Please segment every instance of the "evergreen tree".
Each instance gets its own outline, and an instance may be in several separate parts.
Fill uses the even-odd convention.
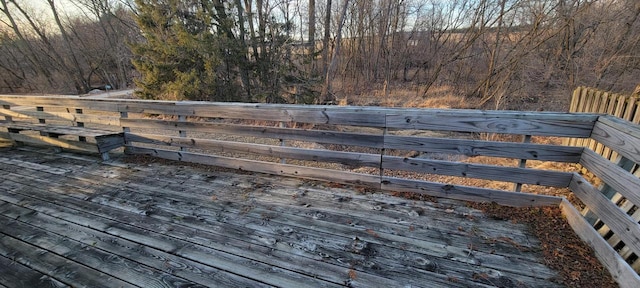
[[[141,75],[137,82],[140,97],[150,99],[236,101],[283,102],[282,93],[284,87],[296,72],[295,66],[291,64],[290,37],[293,28],[290,22],[281,23],[259,9],[269,9],[260,5],[253,6],[249,0],[244,3],[252,9],[258,9],[257,26],[253,22],[255,15],[247,11],[242,1],[202,0],[136,0],[137,8],[137,22],[146,40],[141,43],[132,44],[132,51],[136,56],[133,63]]]
[[[220,67],[221,63],[216,35],[210,32],[210,18],[198,1],[170,0],[136,0],[138,11],[137,22],[146,40],[141,43],[132,44],[132,50],[136,56],[133,63],[142,76],[135,81],[139,88],[138,95],[147,99],[200,100],[235,100],[221,97],[216,92],[217,85],[221,82],[216,72]]]

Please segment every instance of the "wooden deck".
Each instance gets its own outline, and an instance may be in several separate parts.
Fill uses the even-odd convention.
[[[50,154],[33,148],[5,149],[0,152],[0,287],[43,287],[47,285],[89,287],[328,287],[341,286],[364,287],[550,287],[558,286],[549,280],[557,274],[544,265],[538,242],[523,225],[487,218],[481,212],[468,208],[461,202],[442,200],[437,203],[411,201],[382,194],[364,194],[350,188],[332,188],[318,182],[259,174],[239,174],[208,168],[173,165],[161,163],[132,164],[121,157],[104,164],[96,157],[62,153]]]

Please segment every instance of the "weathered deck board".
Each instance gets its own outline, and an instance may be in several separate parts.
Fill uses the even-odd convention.
[[[428,267],[432,267],[434,265],[439,269],[452,268],[454,269],[465,270],[457,267],[465,263],[456,263],[456,261],[448,261],[444,260],[433,261],[429,263],[435,263]],[[327,255],[323,257],[326,262],[330,258],[337,259],[340,255],[345,253],[345,251],[332,252],[324,249],[322,253]],[[253,218],[258,222],[258,224],[249,222],[244,225],[253,225],[252,229],[261,229],[260,227],[265,226],[264,221],[264,216],[259,215]],[[324,240],[324,243],[317,243],[309,244],[308,239],[303,242],[297,243],[288,243],[288,246],[301,247],[309,247],[309,245],[316,245],[320,246],[327,243]],[[495,270],[489,269],[484,269],[481,271],[476,270],[475,273],[481,274],[494,275],[504,274],[509,275],[509,273],[499,272]],[[131,210],[123,206],[122,199],[115,200],[111,201],[102,199],[100,200],[102,204],[108,204],[105,202],[109,201],[113,205],[126,208],[123,209]],[[179,214],[170,214],[163,218],[170,219],[180,219],[187,218],[191,215],[186,215],[175,212]],[[379,246],[376,252],[378,255],[383,254],[395,256],[398,255],[402,255],[402,252],[398,251],[385,253],[384,249],[380,249]],[[267,235],[258,239],[258,243],[253,243],[260,245],[260,242],[271,241],[270,239],[276,239],[273,237],[278,237],[278,235]],[[412,265],[406,266],[412,263],[400,263],[395,266],[400,271],[405,270]],[[231,229],[226,228],[212,229],[213,232],[218,231],[225,231],[228,237],[230,233],[233,234]],[[337,247],[347,247],[352,245],[349,241],[345,241],[347,242],[338,243],[332,246]],[[246,233],[238,235],[237,241],[242,241],[243,237],[247,237],[250,236],[250,233]],[[322,235],[315,235],[312,233],[304,233],[307,235],[314,236],[310,239],[317,239],[322,237]],[[535,283],[538,281],[535,279],[530,279],[524,283]],[[208,218],[202,214],[197,215],[201,220]],[[292,227],[291,232],[296,231],[303,228],[297,227]],[[354,261],[363,261],[356,259],[352,259],[344,262],[354,263]],[[278,231],[283,231],[289,227],[280,228],[272,229]],[[250,214],[256,210],[254,209],[250,212],[246,212],[242,211],[237,213]],[[387,269],[392,270],[389,265],[392,261],[388,261],[386,264]],[[131,193],[136,193],[132,191],[124,191],[122,192],[127,194]],[[419,261],[418,265],[413,265],[415,266],[426,265]],[[408,262],[406,261],[415,262],[412,260],[403,259],[403,262]],[[429,274],[428,271],[422,271],[421,274]],[[269,224],[275,222],[274,219],[270,219]],[[279,238],[278,241],[280,243],[286,242]],[[171,207],[161,207],[165,209],[171,210]],[[202,223],[197,223],[196,227],[202,226]],[[519,269],[527,269],[527,267],[516,267]],[[353,269],[357,269],[358,265],[350,264],[354,265]],[[275,256],[277,253],[270,252],[272,256]],[[462,243],[461,247],[469,244],[467,243]],[[415,267],[415,269],[409,269],[412,270],[418,269],[424,267]],[[216,214],[217,217],[228,217],[226,216],[221,216]],[[267,212],[262,211],[258,214],[262,214]],[[137,209],[134,211],[142,211],[142,209]],[[481,243],[472,243],[475,245],[479,245]],[[239,228],[235,228],[235,230],[242,229],[240,226]],[[160,214],[162,213],[156,212],[152,214]],[[505,281],[509,278],[505,278],[501,281]],[[23,200],[19,203],[23,203],[26,201]],[[207,238],[212,238],[210,234]],[[475,272],[470,272],[467,274],[472,274]],[[181,210],[181,208],[177,208],[177,210]],[[202,235],[202,231],[198,234]],[[433,277],[433,274],[428,276]],[[425,259],[429,259],[427,256]],[[533,270],[531,274],[534,274]],[[382,282],[378,282],[379,285]],[[522,277],[519,279],[522,280]],[[373,283],[374,285],[377,283]]]
[[[127,279],[127,285],[145,286],[146,280],[156,279],[160,283],[192,283],[196,285],[251,286],[270,285],[288,287],[320,286],[393,287],[410,285],[417,287],[556,286],[548,280],[556,273],[543,266],[536,242],[521,226],[505,221],[490,221],[485,224],[473,217],[483,217],[480,212],[463,207],[449,210],[450,204],[427,204],[388,196],[371,198],[355,194],[347,201],[348,189],[342,189],[337,198],[328,197],[337,193],[301,180],[261,175],[244,175],[162,164],[139,166],[117,162],[105,165],[86,157],[63,158],[67,154],[49,155],[31,151],[15,150],[0,156],[0,207],[0,232],[10,243],[17,242],[26,248],[39,249],[87,268],[86,278],[101,273]],[[31,253],[20,257],[21,267],[65,283],[64,276],[35,266],[59,262],[51,261],[36,265],[29,261]],[[505,243],[491,240],[501,235],[519,243],[525,252]],[[0,257],[13,253],[9,244]],[[119,273],[123,267],[141,267]],[[126,275],[139,272],[138,277]]]
[[[50,251],[81,264],[106,273],[140,287],[175,287],[186,285],[193,287],[202,287],[191,281],[179,278],[167,273],[152,269],[141,264],[94,247],[93,243],[83,243],[69,240],[65,237],[59,235],[73,235],[78,230],[74,229],[64,230],[55,225],[58,221],[52,217],[27,211],[24,215],[19,216],[20,221],[16,221],[4,216],[0,216],[0,233],[12,236],[26,242],[32,242],[41,247],[46,247]],[[0,205],[9,204],[0,200]],[[8,213],[12,207],[7,207]],[[44,230],[45,227],[51,230]],[[32,220],[34,218],[40,221]]]
[[[139,287],[112,276],[90,268],[49,251],[38,246],[17,239],[5,234],[0,234],[0,255],[32,268],[32,269],[48,275],[63,283],[67,283],[71,286],[102,287]],[[56,245],[48,244],[43,245],[52,246]]]
[[[2,283],[0,287],[19,288],[26,287],[57,287],[61,288],[70,286],[56,280],[44,274],[5,257],[0,256],[0,283]]]

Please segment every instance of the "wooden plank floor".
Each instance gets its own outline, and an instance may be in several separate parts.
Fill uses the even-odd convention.
[[[522,225],[491,219],[459,202],[442,200],[437,203],[416,202],[381,194],[362,194],[348,188],[331,188],[321,183],[257,174],[237,174],[214,169],[155,163],[141,165],[129,163],[122,158],[101,164],[95,157],[64,153],[52,154],[34,148],[0,149],[0,287],[76,287],[337,287],[557,287],[551,280],[557,274],[544,265],[538,242]]]

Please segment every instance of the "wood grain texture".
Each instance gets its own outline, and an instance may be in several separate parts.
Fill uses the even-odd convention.
[[[63,283],[47,275],[23,265],[0,255],[0,283],[5,287],[12,288],[35,287],[57,287],[61,288],[70,286]]]
[[[90,179],[84,171],[91,171],[100,167],[86,167],[81,174],[73,173],[83,179],[80,183],[73,182],[76,188],[66,185],[48,193],[51,200],[56,199],[62,201],[61,195],[73,195],[78,200],[72,206],[82,205],[84,212],[104,214],[108,206],[124,211],[149,211],[146,217],[138,213],[136,217],[126,221],[141,227],[148,227],[150,218],[173,223],[171,233],[175,233],[180,225],[188,225],[199,230],[195,237],[184,234],[186,238],[201,241],[219,243],[221,247],[236,246],[238,242],[251,241],[255,244],[272,238],[277,239],[276,244],[262,244],[270,248],[268,254],[278,259],[282,259],[279,253],[273,252],[288,247],[308,247],[310,240],[317,247],[314,251],[329,254],[322,257],[323,261],[349,268],[351,262],[359,277],[354,282],[366,281],[370,276],[358,271],[375,272],[377,267],[386,267],[382,271],[373,273],[389,279],[403,279],[418,269],[422,269],[419,276],[412,276],[415,280],[427,286],[451,286],[444,277],[435,278],[433,272],[424,269],[425,265],[411,257],[402,256],[411,251],[418,253],[428,252],[432,255],[449,255],[456,258],[450,260],[429,258],[432,267],[437,264],[438,270],[449,271],[462,282],[455,286],[476,286],[471,283],[465,282],[474,272],[485,273],[481,267],[469,266],[464,261],[472,261],[483,267],[500,267],[512,272],[498,274],[486,272],[494,283],[508,283],[506,279],[518,282],[520,278],[511,273],[533,275],[539,279],[553,277],[538,265],[541,260],[537,259],[533,262],[512,247],[508,253],[509,257],[500,256],[503,252],[489,252],[499,246],[490,247],[481,243],[476,244],[486,248],[473,250],[470,257],[469,251],[465,251],[468,244],[468,237],[450,237],[436,233],[437,237],[410,237],[409,241],[401,238],[417,232],[420,228],[399,227],[379,228],[371,223],[365,215],[361,221],[349,216],[345,219],[331,216],[334,212],[320,212],[314,202],[310,208],[286,206],[282,209],[268,203],[263,206],[253,201],[251,194],[244,196],[249,189],[248,183],[235,178],[227,179],[225,174],[213,173],[217,178],[206,180],[198,172],[168,167],[162,168],[153,165],[137,178],[129,178],[129,174],[141,174],[121,171],[127,175],[127,188],[118,185],[118,177],[102,176],[100,172]],[[344,255],[352,245],[353,235],[373,246],[376,257],[383,257],[384,262],[371,259],[377,264],[373,268],[361,263],[358,254],[351,252],[356,258],[352,261]],[[254,179],[263,186],[256,184],[258,194],[262,191],[283,182],[295,188],[299,185],[295,179],[274,178],[263,178],[256,175],[246,175],[245,179]],[[204,234],[203,230],[229,237],[239,231],[252,231],[261,231],[258,238],[257,232],[236,234],[237,240],[225,240],[210,234]],[[42,174],[31,171],[21,183],[43,182],[38,178],[47,178]],[[205,181],[202,186],[196,187],[189,186],[189,174]],[[523,281],[531,286],[540,286],[542,282],[531,279]],[[64,161],[47,162],[59,167],[73,167],[79,164],[75,164],[57,166]],[[43,195],[38,191],[20,191],[24,195]],[[236,195],[237,201],[222,198],[222,194]],[[16,198],[11,202],[24,203],[30,207],[32,202]],[[374,229],[378,236],[374,236],[366,232],[367,228]],[[165,226],[153,226],[155,230],[166,231]],[[512,259],[522,259],[532,264],[522,264]],[[195,219],[191,211],[194,206],[198,206]],[[222,219],[234,220],[224,222],[224,228],[218,226]],[[211,192],[218,197],[218,201],[211,201]],[[250,250],[257,251],[258,246],[249,246]],[[418,217],[431,222],[432,217]],[[94,220],[90,226],[100,227]],[[174,181],[161,181],[175,178],[182,180]],[[306,191],[308,187],[300,187],[300,191]],[[112,191],[108,193],[100,193],[99,190]],[[458,268],[454,268],[456,261],[463,261],[458,263]],[[451,227],[456,231],[460,224]],[[339,264],[338,258],[347,263]],[[379,211],[368,208],[363,211]],[[309,256],[318,254],[309,251]],[[288,200],[296,200],[289,195]],[[396,243],[386,243],[392,239]],[[467,218],[460,216],[459,221]],[[108,169],[115,172],[120,169]],[[203,198],[194,197],[203,194]],[[445,217],[454,217],[451,213]],[[284,234],[280,231],[292,231]],[[492,275],[504,275],[499,278]],[[336,207],[328,206],[333,211]],[[246,209],[249,204],[252,209]],[[237,227],[232,229],[228,225]],[[350,219],[351,224],[345,221]]]
[[[169,236],[214,249],[273,266],[273,274],[281,268],[303,274],[298,276],[290,275],[290,281],[308,282],[302,286],[336,286],[329,283],[323,283],[304,277],[305,274],[315,278],[341,285],[347,276],[347,268],[357,269],[360,277],[351,282],[354,286],[374,287],[377,280],[379,284],[392,285],[395,281],[379,277],[393,275],[404,278],[408,276],[389,273],[392,267],[387,267],[386,272],[380,273],[372,269],[361,270],[359,264],[352,266],[346,263],[336,266],[339,262],[330,259],[346,256],[317,247],[318,251],[331,254],[319,258],[312,252],[295,251],[310,244],[303,244],[315,238],[327,238],[326,243],[332,241],[332,235],[309,235],[289,223],[268,233],[275,226],[271,221],[264,223],[264,216],[256,218],[262,225],[243,224],[249,215],[227,223],[221,223],[218,217],[237,219],[234,213],[217,209],[211,212],[219,216],[208,217],[204,214],[199,215],[200,221],[192,221],[181,210],[194,204],[190,201],[181,204],[146,217],[131,215],[130,223],[141,229],[126,228],[124,224],[113,224],[116,228],[125,229],[129,232],[125,237],[131,237],[136,230],[142,233],[151,226],[154,230],[164,231]],[[86,214],[86,217],[93,218],[92,213],[113,219],[123,220],[122,205],[135,205],[130,196],[117,200],[105,200],[113,195],[104,195],[106,197],[92,198],[92,202],[101,204],[84,204],[81,214]],[[234,273],[240,273],[247,277],[261,279],[258,275],[265,272],[252,271],[257,264],[251,264],[248,268],[234,269]],[[120,201],[120,208],[110,208],[108,204]],[[297,241],[288,242],[286,235],[297,238]],[[240,212],[241,215],[254,214],[253,210]],[[230,282],[222,286],[227,287],[242,284]],[[69,205],[79,201],[66,198]],[[178,260],[176,266],[182,267],[184,260]],[[194,258],[199,259],[212,253],[204,251],[204,255]],[[277,232],[283,229],[291,229],[290,233]],[[268,283],[278,283],[271,279],[264,279]],[[257,285],[247,281],[248,285],[252,287]],[[236,262],[249,262],[240,258]],[[164,202],[161,198],[154,198],[160,202]],[[289,271],[282,271],[285,277]],[[92,211],[91,207],[101,207]],[[206,282],[211,286],[216,282]],[[185,266],[185,270],[193,270]],[[432,280],[427,283],[439,282]],[[133,197],[142,199],[148,197]],[[213,266],[223,265],[219,263]]]
[[[624,120],[609,116],[601,116],[595,126],[591,137],[597,141],[607,146],[618,153],[637,163],[640,163],[640,127]]]
[[[400,254],[397,248],[392,250],[383,247],[382,242],[376,240],[376,263],[386,268],[382,271],[361,263],[358,254],[350,251],[352,233],[365,234],[357,227],[338,238],[336,230],[343,231],[342,225],[319,225],[308,221],[304,215],[296,216],[294,222],[290,220],[283,222],[280,217],[269,216],[269,221],[265,223],[265,215],[274,213],[271,208],[266,211],[260,207],[233,209],[220,209],[219,205],[206,205],[207,200],[194,201],[193,197],[175,198],[175,193],[167,194],[163,197],[151,196],[158,203],[178,201],[173,204],[158,205],[159,210],[145,217],[138,214],[123,215],[122,211],[131,211],[133,207],[150,206],[148,193],[167,193],[167,189],[158,190],[153,187],[144,187],[142,195],[131,197],[136,192],[123,190],[115,195],[104,195],[90,198],[92,203],[82,200],[82,193],[77,194],[78,200],[57,198],[76,208],[79,202],[82,208],[80,212],[68,209],[68,213],[63,214],[50,210],[43,201],[15,198],[10,200],[43,213],[55,213],[57,217],[76,214],[73,221],[85,225],[90,224],[96,227],[108,227],[107,233],[133,239],[137,233],[149,234],[148,229],[163,231],[173,237],[273,266],[276,271],[281,268],[342,285],[349,269],[354,269],[359,277],[350,281],[351,285],[365,287],[394,285],[398,279],[413,278],[411,282],[440,286],[448,281],[442,275],[425,270],[411,259],[396,256],[394,259],[401,259],[399,263],[383,257]],[[234,273],[239,273],[247,277],[258,277],[265,272],[257,271],[250,271],[255,264],[250,267],[239,269],[234,267]],[[111,219],[127,220],[129,224],[141,228],[137,229],[118,223],[91,220],[97,215]],[[305,281],[304,286],[318,287],[323,284],[307,278],[291,275],[290,281]],[[198,220],[194,219],[189,214],[194,207],[198,207]],[[199,260],[212,254],[205,249],[195,259]],[[108,237],[100,237],[97,245],[103,247],[103,242],[109,242]],[[53,197],[36,192],[34,196],[44,199]],[[465,287],[470,284],[466,281],[462,281],[457,286]],[[178,254],[189,258],[193,257],[182,254],[185,249],[178,249]],[[349,254],[355,255],[353,261],[347,261]],[[281,280],[280,286],[291,286]],[[50,226],[39,221],[37,225]],[[549,275],[541,271],[536,271],[541,275]],[[266,283],[276,283],[273,278]],[[234,221],[225,221],[220,219],[234,219]],[[315,254],[321,252],[323,256],[319,257]],[[345,240],[335,243],[341,237]],[[182,260],[175,264],[182,266]],[[240,258],[238,262],[246,262]],[[225,265],[217,263],[213,266]],[[219,262],[224,260],[215,258]],[[136,201],[147,201],[142,203]]]
[[[219,133],[231,135],[237,135],[278,139],[294,140],[333,144],[359,146],[375,148],[382,148],[382,135],[351,133],[322,130],[311,130],[257,126],[227,124],[215,123],[170,121],[146,119],[121,119],[122,126],[132,128],[157,129],[165,129],[173,131],[184,131],[210,133]]]
[[[640,277],[618,254],[584,219],[574,206],[565,199],[559,204],[563,214],[566,218],[568,222],[579,237],[586,243],[594,249],[596,256],[611,274],[620,287],[627,288],[631,288],[640,287]]]
[[[547,145],[524,143],[502,142],[475,140],[420,137],[385,135],[384,140],[384,149],[396,149],[436,153],[442,153],[463,155],[471,157],[478,156],[504,157],[508,158],[575,163],[579,161],[582,151],[582,147],[575,147],[555,145]]]
[[[244,171],[250,171],[276,175],[296,177],[307,179],[326,181],[345,184],[378,188],[380,187],[379,176],[355,173],[351,172],[299,166],[266,162],[202,154],[137,147],[128,147],[126,151],[131,154],[141,154],[148,155],[165,159],[210,165]]]
[[[74,287],[138,287],[107,274],[99,272],[78,263],[65,258],[49,251],[19,240],[4,234],[0,234],[0,255],[17,262],[23,265],[27,265],[33,269],[54,277],[62,282]]]
[[[114,126],[120,126],[119,117],[108,116],[87,114],[69,113],[41,111],[19,110],[0,110],[0,116],[12,117],[13,121],[22,121],[32,119],[59,120],[61,121],[78,122],[107,125]]]
[[[100,271],[112,276],[112,277],[122,279],[134,285],[142,287],[176,287],[185,285],[196,287],[206,287],[203,285],[197,285],[196,283],[150,268],[126,258],[117,256],[105,251],[98,249],[92,245],[86,245],[75,241],[71,241],[67,238],[34,226],[32,223],[21,221],[13,221],[5,217],[0,216],[0,233],[9,234],[23,241],[31,243],[86,266],[95,269],[94,273],[99,275]],[[34,214],[33,211],[24,215],[28,217]],[[57,230],[52,230],[59,233],[63,231]],[[56,222],[55,218],[49,221]]]
[[[628,171],[588,149],[585,149],[581,159],[580,164],[611,187],[617,192],[621,194],[636,205],[640,205],[640,178],[639,178]]]
[[[408,192],[414,192],[439,197],[478,202],[495,202],[502,205],[520,207],[529,207],[558,205],[562,198],[558,197],[519,193],[473,187],[453,185],[447,184],[405,179],[390,177],[382,177],[382,190]]]
[[[215,149],[222,152],[245,153],[276,157],[281,158],[302,160],[323,162],[338,163],[352,167],[380,167],[380,154],[372,154],[349,152],[345,152],[326,150],[318,150],[289,147],[237,142],[206,139],[174,137],[154,134],[132,133],[125,133],[126,141],[133,142],[149,143],[159,145],[189,148],[210,149]]]
[[[395,115],[387,115],[387,127],[392,128],[448,131],[471,132],[502,133],[541,136],[578,137],[589,137],[597,116],[552,113],[508,112],[467,111],[427,110],[421,113],[413,113],[409,111]]]
[[[217,285],[228,287],[270,287],[261,282],[228,273],[223,269],[218,269],[157,249],[149,246],[160,246],[162,242],[158,240],[155,244],[144,244],[153,238],[135,237],[135,230],[127,229],[126,225],[106,219],[101,220],[105,224],[101,224],[99,216],[80,211],[67,208],[60,208],[43,201],[18,195],[4,195],[6,200],[17,202],[24,206],[28,206],[41,213],[30,213],[23,215],[16,225],[27,229],[24,222],[40,228],[30,229],[45,234],[49,231],[55,231],[71,239],[89,247],[84,249],[99,249],[112,255],[103,258],[111,261],[122,259],[111,267],[97,267],[101,270],[129,268],[118,275],[143,287],[209,287]],[[134,217],[136,215],[127,215],[120,212],[119,217]],[[159,271],[167,271],[172,274],[167,274]],[[80,257],[85,252],[78,252]],[[87,228],[90,224],[96,227]],[[188,242],[181,245],[188,246]]]
[[[397,157],[387,156],[383,156],[382,161],[382,168],[387,169],[409,171],[430,174],[455,176],[500,181],[558,187],[567,187],[572,177],[572,173],[556,171],[548,171],[535,169],[477,164],[464,163],[448,161]]]
[[[296,205],[296,198],[290,195],[278,198],[283,201],[288,198],[291,203],[257,203],[252,195],[284,185],[302,193],[314,185],[310,182],[288,178],[245,175],[255,186],[228,173],[179,165],[153,164],[141,166],[123,163],[99,165],[86,158],[53,158],[65,154],[47,155],[21,155],[20,161],[32,161],[61,170],[73,170],[70,174],[61,175],[33,169],[13,170],[11,165],[0,164],[2,184],[0,191],[1,200],[12,204],[11,209],[0,210],[0,214],[17,217],[16,221],[51,231],[87,245],[97,241],[94,247],[139,262],[148,262],[149,266],[162,265],[163,254],[147,254],[150,248],[210,266],[226,267],[228,272],[266,279],[275,286],[319,286],[317,282],[300,282],[312,280],[291,275],[286,282],[276,282],[275,271],[311,275],[334,284],[358,287],[392,286],[443,287],[487,287],[496,283],[506,286],[524,283],[531,287],[554,286],[549,280],[555,273],[542,266],[539,258],[522,254],[539,255],[535,250],[523,252],[510,245],[497,244],[492,248],[481,236],[457,230],[461,224],[451,226],[456,235],[450,236],[444,231],[434,233],[419,225],[431,225],[433,216],[398,211],[398,217],[419,222],[413,227],[393,223],[395,218],[382,222],[366,217],[367,213],[379,213],[377,209],[361,207],[362,211],[351,216],[347,210],[334,215],[339,209],[327,202],[324,211],[311,202],[311,207]],[[247,258],[231,265],[201,246]],[[465,221],[476,227],[475,220],[437,208],[443,219]],[[187,266],[170,259],[166,272],[193,271]],[[273,266],[268,274],[255,269],[261,263]],[[482,248],[474,249],[468,247],[470,237]],[[488,278],[473,279],[474,274],[486,273]],[[200,180],[201,185],[191,186],[191,178]],[[16,207],[38,211],[32,214]],[[449,276],[457,277],[457,282],[448,281]],[[382,209],[393,209],[393,202]],[[491,253],[491,249],[506,249]],[[514,226],[510,221],[502,225]],[[144,250],[139,244],[149,245]],[[432,237],[419,237],[430,233]],[[504,228],[502,234],[512,229]]]
[[[636,222],[628,215],[607,198],[580,175],[575,173],[570,185],[571,191],[575,193],[586,206],[594,213],[615,233],[619,236],[622,240],[636,255],[640,255],[640,225]]]

